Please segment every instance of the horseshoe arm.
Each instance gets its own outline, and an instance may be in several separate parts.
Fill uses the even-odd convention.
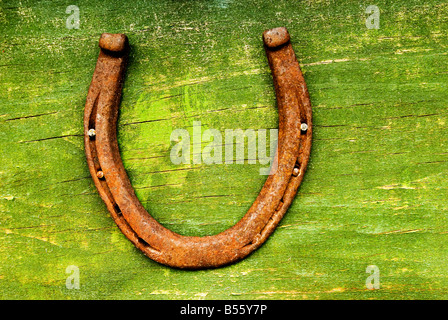
[[[305,82],[291,45],[287,28],[278,28],[264,31],[263,39],[268,60],[272,73],[277,100],[279,116],[279,135],[277,153],[270,174],[255,201],[243,218],[231,228],[212,236],[198,237],[182,236],[166,228],[159,223],[145,210],[136,196],[122,163],[117,141],[117,120],[128,51],[128,40],[124,34],[103,34],[100,39],[100,52],[86,101],[84,120],[85,148],[88,165],[94,182],[102,198],[116,223],[127,238],[150,258],[165,265],[180,268],[197,269],[223,266],[242,259],[261,246],[274,230],[292,202],[305,173],[311,149],[312,121],[311,107]]]

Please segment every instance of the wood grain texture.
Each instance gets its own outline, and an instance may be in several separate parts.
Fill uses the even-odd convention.
[[[80,10],[80,29],[65,28],[67,1],[0,1],[0,147],[0,297],[4,299],[447,299],[448,274],[446,259],[448,250],[447,175],[447,85],[448,5],[442,1],[286,1],[269,2],[259,1],[136,1],[127,6],[124,1],[76,2]],[[255,253],[240,263],[216,270],[183,271],[161,266],[142,255],[120,232],[109,215],[90,178],[83,150],[83,108],[98,53],[98,40],[101,32],[127,33],[131,44],[131,54],[124,86],[118,135],[123,161],[141,203],[157,220],[174,231],[186,235],[207,235],[222,232],[240,219],[254,200],[267,177],[258,174],[261,165],[173,165],[170,160],[170,133],[176,128],[192,129],[193,121],[201,121],[204,129],[247,129],[276,128],[278,121],[271,76],[260,37],[265,29],[286,25],[307,83],[314,112],[313,147],[308,171],[292,206],[270,239]],[[380,7],[380,30],[367,30],[365,7],[371,3]],[[80,268],[80,290],[69,290],[65,287],[66,267],[73,264]],[[381,289],[370,291],[365,287],[367,265],[379,266]]]

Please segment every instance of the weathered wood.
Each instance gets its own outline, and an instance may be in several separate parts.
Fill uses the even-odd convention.
[[[445,298],[448,284],[446,262],[448,234],[447,195],[447,53],[448,5],[440,1],[374,1],[381,11],[379,30],[365,28],[366,2],[298,1],[201,1],[189,2],[143,1],[128,5],[121,1],[102,3],[80,2],[80,29],[66,29],[66,2],[2,1],[0,7],[1,38],[0,43],[0,186],[0,298],[101,299],[130,298],[163,299],[376,299]],[[314,111],[314,141],[309,167],[295,201],[273,235],[264,246],[242,262],[222,269],[187,272],[164,267],[143,256],[118,230],[97,193],[90,178],[83,151],[82,120],[84,103],[98,53],[97,43],[101,32],[127,33],[132,47],[123,93],[118,135],[123,161],[138,196],[145,208],[164,225],[184,235],[206,235],[221,232],[240,219],[254,200],[266,177],[258,174],[261,165],[173,165],[170,160],[170,133],[177,128],[191,129],[193,121],[201,121],[204,129],[276,128],[277,120],[274,91],[260,36],[265,29],[286,25],[305,75]],[[366,266],[375,265],[380,269],[381,290],[366,290]],[[67,266],[79,266],[81,289],[66,289]]]

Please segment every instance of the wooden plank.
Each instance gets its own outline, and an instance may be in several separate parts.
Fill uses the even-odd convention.
[[[66,1],[0,1],[0,144],[0,191],[0,298],[56,299],[428,299],[447,298],[447,150],[447,53],[448,5],[442,1],[374,1],[380,10],[380,29],[366,29],[365,1],[248,1],[217,0],[188,2],[144,1],[107,1],[100,4],[79,0],[80,29],[66,29]],[[101,32],[127,33],[132,47],[119,118],[119,143],[125,167],[144,207],[165,226],[184,235],[209,235],[225,230],[241,218],[256,197],[266,177],[257,174],[262,165],[173,165],[170,160],[170,133],[175,129],[191,129],[194,121],[201,121],[204,130],[277,128],[277,115],[271,77],[262,46],[261,32],[276,26],[287,26],[307,81],[314,110],[314,142],[309,169],[296,199],[279,227],[263,247],[242,262],[224,268],[191,272],[164,267],[144,257],[118,230],[97,193],[89,175],[83,151],[82,122],[84,103],[99,50],[97,44]],[[380,290],[366,290],[366,267],[374,264],[380,269]],[[80,290],[66,289],[66,268],[71,265],[80,267]]]

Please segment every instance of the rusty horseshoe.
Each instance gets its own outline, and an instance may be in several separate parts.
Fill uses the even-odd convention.
[[[308,90],[290,41],[290,35],[285,27],[266,30],[263,34],[263,41],[273,79],[277,101],[279,117],[278,145],[273,166],[277,170],[271,172],[255,201],[241,220],[228,229],[216,235],[200,237],[180,235],[166,228],[156,221],[143,207],[135,194],[122,162],[117,141],[117,121],[123,81],[129,48],[128,40],[125,34],[102,34],[99,43],[100,51],[85,105],[84,124],[85,149],[89,170],[100,195],[117,225],[128,239],[148,257],[162,264],[176,268],[197,269],[220,267],[242,259],[261,246],[274,230],[291,204],[302,180],[309,160],[312,139],[312,113]]]

